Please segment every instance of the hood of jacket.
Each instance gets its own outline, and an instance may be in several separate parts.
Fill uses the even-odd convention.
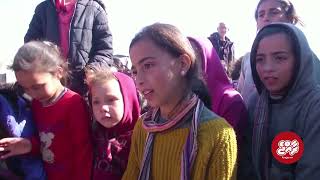
[[[287,93],[283,99],[285,101],[296,101],[304,97],[311,89],[315,87],[317,83],[315,79],[314,70],[313,65],[315,61],[319,61],[311,49],[304,34],[300,29],[293,25],[285,23],[275,23],[267,26],[260,30],[256,37],[252,47],[250,61],[251,59],[252,76],[258,92],[261,94],[262,90],[265,88],[258,75],[256,68],[255,58],[260,41],[264,38],[265,31],[269,31],[271,30],[284,32],[290,36],[293,45],[293,52],[295,52],[295,63],[294,75],[288,88]]]

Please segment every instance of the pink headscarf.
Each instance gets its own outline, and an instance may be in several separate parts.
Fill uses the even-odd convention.
[[[239,92],[234,89],[232,85],[229,81],[217,54],[213,46],[209,40],[205,38],[198,38],[188,37],[190,42],[195,43],[197,47],[195,50],[201,55],[202,63],[201,61],[202,67],[203,75],[207,83],[208,90],[211,97],[211,110],[220,116],[226,119],[233,127],[237,133],[238,145],[241,140],[242,131],[247,122],[247,111],[245,105],[241,96]]]
[[[131,137],[135,124],[138,119],[140,115],[140,108],[136,88],[134,82],[132,78],[122,73],[117,72],[113,74],[118,80],[122,94],[124,103],[124,112],[122,120],[115,126],[111,128],[106,128],[101,125],[97,122],[97,127],[94,131],[94,140],[96,147],[96,152],[94,170],[94,174],[93,179],[111,179],[109,180],[119,179],[120,180],[126,168],[129,154],[130,150],[131,141]]]

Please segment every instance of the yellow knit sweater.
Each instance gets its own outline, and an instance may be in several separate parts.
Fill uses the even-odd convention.
[[[236,179],[236,169],[237,147],[236,138],[233,128],[223,119],[219,118],[201,122],[198,132],[198,151],[191,175],[193,180],[203,180],[207,179],[220,180]],[[151,167],[151,174],[152,180],[180,180],[180,161],[186,139],[189,132],[189,128],[180,128],[178,129],[172,130],[156,134],[154,141],[153,147]],[[122,180],[134,180],[138,179],[140,168],[140,164],[142,160],[147,133],[143,128],[140,119],[137,123],[134,129],[128,165]]]

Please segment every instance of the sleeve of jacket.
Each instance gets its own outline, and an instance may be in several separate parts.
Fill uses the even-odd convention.
[[[317,179],[320,177],[320,173],[319,169],[320,165],[319,157],[318,157],[320,150],[320,120],[319,122],[320,112],[319,110],[320,106],[320,102],[318,97],[317,99],[319,100],[315,100],[309,107],[311,108],[307,111],[309,115],[304,119],[299,119],[305,123],[302,138],[304,145],[304,149],[303,154],[301,158],[297,163],[296,167],[295,172],[296,175],[295,180],[311,179]]]
[[[222,104],[223,110],[221,115],[227,120],[234,129],[236,133],[238,146],[239,148],[243,138],[245,129],[246,129],[248,121],[248,113],[244,102],[240,94],[234,90],[232,91],[224,96],[225,101],[223,102],[230,102],[228,103],[224,103]]]
[[[202,178],[205,179],[228,180],[236,180],[237,166],[237,147],[236,136],[233,128],[226,124],[229,123],[219,120],[217,120],[221,122],[215,124],[215,126],[211,126],[211,135],[208,136],[208,143],[214,144],[211,152],[207,152],[211,154],[210,160],[207,165],[206,171],[206,178]],[[205,146],[207,145],[202,145]]]
[[[88,63],[89,64],[94,63],[92,62],[106,63],[110,66],[114,65],[113,64],[113,53],[112,40],[113,40],[111,32],[108,23],[107,15],[106,11],[101,8],[100,7],[100,11],[97,14],[94,20],[93,27],[93,36],[92,49],[90,53],[91,54],[90,59]]]
[[[250,118],[246,128],[246,129],[243,133],[242,140],[241,144],[239,148],[238,159],[238,164],[237,179],[240,180],[258,179],[258,178],[255,171],[253,170],[255,169],[253,165],[252,156],[252,144],[253,124],[253,120],[251,119],[250,121]]]
[[[24,42],[26,43],[32,40],[35,40],[42,39],[44,35],[42,27],[43,22],[41,21],[43,20],[42,17],[44,17],[45,13],[45,10],[46,2],[42,2],[36,7],[35,12],[29,25],[29,27],[26,34],[25,33]]]
[[[122,180],[127,180],[138,179],[140,171],[140,166],[143,156],[144,146],[145,140],[147,136],[142,130],[142,124],[141,119],[139,119],[136,124],[134,128],[133,133],[131,139],[131,144],[128,162],[125,172],[122,178]]]

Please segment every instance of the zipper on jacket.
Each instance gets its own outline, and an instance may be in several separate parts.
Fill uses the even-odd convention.
[[[70,60],[68,60],[71,56],[70,55],[71,39],[71,32],[72,24],[76,9],[77,8],[78,0],[77,0],[74,6],[75,6],[73,12],[70,23],[69,32],[68,40],[69,48],[68,49],[67,62]]]

